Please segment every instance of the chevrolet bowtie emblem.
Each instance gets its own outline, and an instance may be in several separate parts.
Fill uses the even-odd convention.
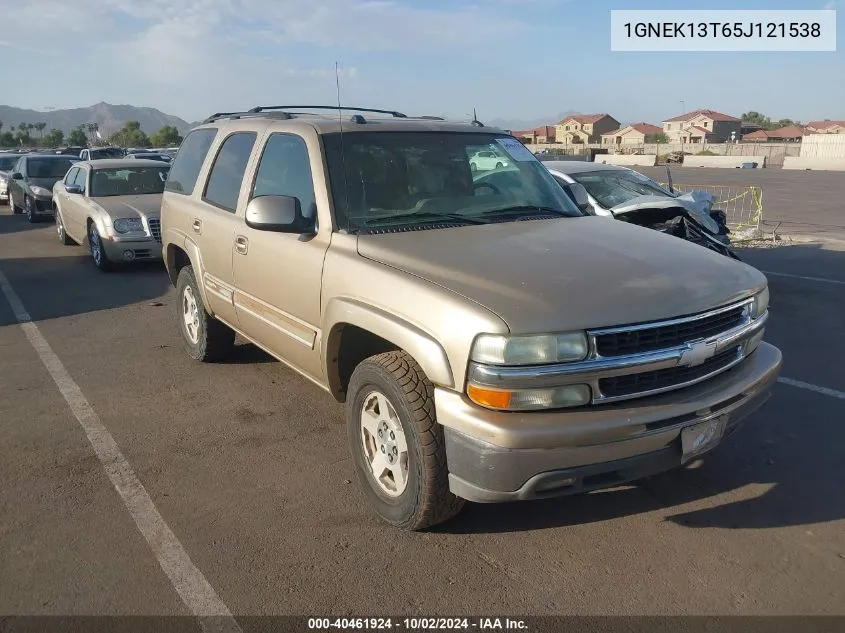
[[[694,367],[702,364],[715,355],[716,349],[716,342],[699,341],[701,342],[689,343],[687,349],[683,350],[678,364],[681,366]]]

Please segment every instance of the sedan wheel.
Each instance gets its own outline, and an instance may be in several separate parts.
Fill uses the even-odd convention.
[[[30,223],[34,223],[38,221],[38,218],[35,211],[35,203],[32,198],[26,196],[24,201],[27,218]]]
[[[60,242],[64,245],[70,245],[74,243],[72,239],[67,235],[60,212],[57,207],[55,214],[55,218],[57,234]]]
[[[108,258],[104,250],[102,242],[94,222],[90,222],[88,239],[90,252],[95,265],[98,269],[104,272],[110,271],[113,267],[112,263]]]

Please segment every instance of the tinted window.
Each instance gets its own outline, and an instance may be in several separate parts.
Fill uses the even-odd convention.
[[[166,190],[190,195],[195,187],[198,176],[210,147],[217,133],[217,129],[200,129],[189,133],[185,139],[171,170],[166,185]]]
[[[26,177],[37,179],[62,179],[73,164],[70,159],[36,158],[31,158],[27,160],[26,170],[27,169]]]
[[[18,157],[14,156],[0,156],[0,171],[10,171],[18,161]]]
[[[272,134],[266,144],[258,167],[252,198],[270,195],[283,195],[295,197],[299,199],[303,215],[310,218],[316,216],[316,203],[306,143],[299,137],[283,134]]]
[[[256,139],[256,134],[251,132],[233,133],[224,141],[218,153],[208,179],[203,199],[229,211],[235,211],[243,178],[250,155]]]
[[[74,184],[74,180],[79,172],[79,168],[72,168],[68,173],[65,179],[65,184],[70,185]]]
[[[98,169],[93,172],[91,181],[90,196],[95,197],[133,195],[159,194],[163,192],[168,169],[166,165],[161,167],[148,167],[117,169]]]

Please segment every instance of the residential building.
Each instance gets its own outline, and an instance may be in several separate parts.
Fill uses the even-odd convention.
[[[576,115],[567,117],[556,124],[556,143],[572,144],[601,143],[602,134],[615,130],[620,128],[620,122],[604,112],[600,114]]]
[[[842,134],[845,134],[845,120],[834,120],[826,119],[822,121],[811,121],[805,126],[808,133]]]
[[[707,109],[700,109],[668,119],[663,122],[663,130],[672,142],[695,143],[721,143],[740,137],[742,123],[740,119],[726,114]]]
[[[793,126],[784,127],[776,130],[760,130],[747,134],[742,137],[742,142],[800,142],[802,138],[806,133],[805,129],[799,126]]]
[[[532,144],[547,144],[554,143],[556,130],[555,126],[543,126],[527,130],[514,131],[510,134],[525,143]]]
[[[601,135],[602,141],[602,145],[643,145],[646,141],[646,137],[650,135],[663,133],[663,129],[658,126],[643,122],[631,124],[627,126]]]

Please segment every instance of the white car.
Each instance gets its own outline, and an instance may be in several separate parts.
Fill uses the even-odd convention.
[[[509,165],[509,161],[504,152],[500,152],[492,149],[487,150],[481,150],[475,153],[470,160],[470,167],[473,172],[480,171],[488,171],[494,169],[500,169]]]

